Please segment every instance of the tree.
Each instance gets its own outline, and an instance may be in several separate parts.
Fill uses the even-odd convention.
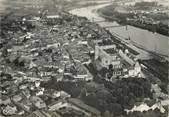
[[[110,108],[109,106],[110,112],[111,112],[115,115],[121,115],[123,111],[123,110],[120,104],[116,103],[114,103],[110,104]]]
[[[109,70],[113,70],[113,65],[111,63],[109,66]]]
[[[111,117],[111,115],[109,111],[107,109],[104,113],[104,117]]]
[[[2,57],[6,57],[8,55],[8,51],[7,48],[3,48],[5,49],[2,49]]]

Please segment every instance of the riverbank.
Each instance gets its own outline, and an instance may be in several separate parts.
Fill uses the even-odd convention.
[[[143,29],[150,31],[154,33],[158,33],[164,35],[169,36],[169,31],[168,33],[169,28],[167,24],[164,24],[160,22],[161,23],[158,23],[154,21],[148,21],[149,19],[134,18],[138,15],[136,13],[136,15],[132,13],[127,13],[131,11],[125,11],[125,8],[121,7],[116,9],[120,9],[122,11],[115,11],[116,7],[114,5],[110,5],[108,6],[107,6],[98,10],[97,11],[99,15],[103,17],[109,21],[115,21],[123,25],[129,25],[137,27]],[[142,15],[141,13],[140,15]]]
[[[11,11],[15,11],[21,9],[27,10],[28,8],[28,12],[31,11],[33,11],[37,13],[37,14],[39,13],[35,11],[43,11],[41,10],[48,8],[46,7],[50,6],[48,9],[48,10],[57,12],[56,11],[56,8],[58,11],[58,9],[62,10],[67,11],[79,8],[85,7],[98,5],[107,3],[108,2],[110,1],[106,0],[98,0],[97,2],[93,0],[82,1],[80,0],[74,0],[70,1],[66,0],[60,0],[62,1],[58,0],[52,1],[53,0],[46,1],[38,0],[40,1],[35,3],[33,0],[24,0],[26,1],[18,0],[14,1],[6,0],[0,0],[0,7],[1,5],[0,11],[0,15],[6,14],[9,13],[10,15]]]
[[[149,52],[152,57],[152,59],[146,60],[140,60],[141,63],[147,67],[152,74],[154,74],[154,76],[158,77],[161,82],[162,82],[160,86],[162,90],[162,91],[167,92],[167,86],[168,82],[169,82],[167,78],[168,76],[168,64],[169,66],[168,60],[168,56],[166,55],[159,55],[150,51],[146,49],[142,46],[135,42],[134,43],[131,39],[130,43],[131,43],[138,48],[139,48],[148,52]],[[120,23],[121,23],[119,19],[114,17],[110,17],[103,14],[102,15],[102,11],[101,13],[99,9],[97,12],[101,17],[103,17],[108,20],[112,21],[112,20],[117,22]],[[164,60],[164,57],[166,61],[165,62],[161,61]],[[122,23],[123,25],[125,24],[123,23]],[[129,25],[128,23],[127,25]]]
[[[77,9],[87,7],[100,5],[105,4],[110,2],[106,0],[102,0],[95,2],[97,1],[91,0],[87,1],[83,1],[73,2],[70,4],[66,6],[64,6],[64,9],[68,11],[75,9]]]
[[[110,17],[101,13],[99,8],[97,11],[97,14],[101,17],[106,19],[106,22],[112,22],[112,25],[114,22],[118,22],[118,24],[121,24],[121,27],[120,26],[116,28],[109,28],[110,32],[121,36],[125,39],[131,38],[130,39],[130,43],[136,47],[151,53],[156,58],[161,60],[161,58],[166,58],[164,59],[168,61],[168,37],[157,33],[153,33],[149,31],[145,30],[141,28],[137,28],[137,26],[133,26],[124,24],[125,23],[121,23],[119,19],[114,17]],[[124,29],[122,26],[125,25]],[[153,44],[155,45],[152,45]]]
[[[125,43],[125,40],[118,38],[115,40],[113,40],[118,42],[116,43],[120,43],[124,41],[124,44],[122,44],[126,47],[127,46],[133,50],[139,52],[139,55],[136,57],[139,59],[144,63],[145,62],[150,63],[148,67],[148,69],[151,69],[152,74],[156,73],[155,76],[159,77],[160,80],[161,78],[161,76],[159,74],[158,66],[152,66],[157,63],[165,64],[165,68],[164,66],[161,66],[162,69],[166,69],[165,71],[169,70],[168,69],[168,67],[166,67],[168,64],[168,62],[162,62],[156,61],[159,60],[157,56],[159,54],[155,55],[152,55],[152,50],[145,47],[147,44],[149,48],[151,45],[154,49],[154,45],[152,46],[152,44],[159,44],[159,45],[156,45],[162,49],[166,50],[168,46],[168,38],[159,34],[154,34],[148,31],[147,31],[137,28],[130,26],[128,26],[128,30],[127,31],[124,27],[110,28],[107,29],[105,28],[110,35],[115,36],[114,33],[116,34],[116,33],[121,37],[128,38],[129,36],[127,35],[130,35],[131,39],[128,43],[129,44]],[[114,22],[110,22],[105,20],[104,17],[101,17],[101,13],[100,15],[98,11],[97,13],[97,9],[99,9],[108,5],[108,4],[106,5],[101,5],[93,7],[89,7],[78,9],[77,9],[70,11],[73,14],[78,16],[87,17],[91,22],[93,18],[94,19],[95,19],[97,24],[101,26],[102,27],[116,25],[118,25],[118,23]],[[139,43],[136,45],[142,45],[142,47],[140,48],[131,42]],[[160,43],[158,41],[156,42],[155,43],[156,39],[160,39]],[[163,89],[166,90],[166,85],[164,85]],[[155,60],[151,59],[153,58],[156,57],[157,60]],[[162,78],[162,79],[167,76],[167,74]],[[98,21],[105,21],[103,22],[97,22]],[[162,80],[162,82],[166,82],[164,81]],[[160,45],[161,43],[161,46],[158,46]],[[165,43],[166,44],[166,48],[165,45]],[[162,52],[161,55],[163,55]],[[168,60],[167,57],[166,60]],[[153,67],[153,72],[152,70]],[[163,43],[164,41],[164,45]],[[132,53],[134,53],[133,51]]]
[[[159,56],[163,55],[168,56],[168,37],[157,33],[153,33],[149,31],[138,28],[128,25],[126,31],[126,27],[121,26],[116,22],[107,21],[106,18],[102,17],[97,11],[97,10],[110,5],[110,3],[108,4],[98,5],[89,7],[85,7],[77,9],[74,9],[70,11],[69,12],[75,15],[85,17],[89,19],[91,21],[93,21],[94,18],[94,22],[95,22],[102,27],[104,27],[108,30],[114,35],[118,35],[120,38],[122,37],[121,41],[126,41],[122,39],[126,39],[130,38],[131,41],[137,43],[137,45],[140,45],[145,48],[144,49],[143,51],[141,48],[134,47],[133,43],[128,45],[135,49],[136,50],[141,54],[140,57],[144,59],[150,58],[149,57],[149,52],[155,52],[157,56],[158,54]],[[112,28],[111,27],[107,29],[106,26],[112,26]],[[114,26],[120,26],[118,27],[113,27]],[[165,59],[168,60],[167,56]],[[102,22],[99,21],[104,21]]]

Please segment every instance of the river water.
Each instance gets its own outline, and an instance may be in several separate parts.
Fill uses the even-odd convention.
[[[151,31],[145,30],[131,26],[127,26],[127,29],[126,26],[119,26],[121,27],[116,27],[108,28],[109,31],[114,34],[114,33],[118,35],[123,38],[130,38],[132,42],[136,43],[141,47],[152,52],[156,52],[156,53],[161,55],[168,56],[169,50],[168,52],[169,42],[169,37],[160,34],[149,32]],[[96,10],[105,6],[110,5],[108,4],[103,4],[101,5],[93,6],[82,8],[74,9],[69,12],[75,15],[86,17],[91,21],[104,21],[105,19],[99,16],[96,11],[98,11]],[[110,22],[106,21],[104,22],[98,22],[98,23],[101,27],[112,26],[118,26],[120,25],[116,22]],[[144,53],[145,55],[145,52]]]

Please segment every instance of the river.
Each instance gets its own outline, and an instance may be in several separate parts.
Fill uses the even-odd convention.
[[[108,28],[108,29],[112,34],[116,34],[123,38],[129,38],[130,36],[131,41],[143,48],[149,51],[154,52],[155,52],[160,55],[168,56],[169,50],[168,52],[169,43],[169,39],[168,37],[157,33],[153,33],[147,30],[142,29],[134,27],[135,26],[127,26],[127,30],[125,26],[119,26],[121,27],[116,27]],[[91,6],[83,8],[74,9],[69,12],[75,15],[86,17],[91,21],[94,21],[102,27],[111,26],[118,26],[120,25],[116,22],[112,22],[106,21],[105,20],[105,19],[97,14],[97,9],[104,7],[110,4],[109,3],[100,5],[92,6]],[[139,49],[140,48],[132,47],[134,48],[138,51],[140,52],[141,56],[147,57],[149,56],[147,52],[144,51]],[[132,46],[134,45],[130,43],[129,45]],[[98,21],[103,21],[105,22],[96,22]]]

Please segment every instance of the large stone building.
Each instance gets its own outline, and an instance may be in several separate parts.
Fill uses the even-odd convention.
[[[113,68],[120,68],[122,67],[121,64],[122,66],[121,62],[121,58],[120,58],[116,49],[116,45],[114,44],[110,41],[111,42],[107,41],[105,44],[104,41],[100,42],[95,46],[95,60],[98,59],[100,60],[102,66],[108,68],[109,68],[109,65],[113,65]]]
[[[116,77],[122,75],[122,60],[118,53],[117,48],[116,50],[116,45],[110,40],[105,40],[98,42],[95,47],[95,60],[99,61],[99,63],[101,66],[102,67],[106,68],[110,70],[111,70],[111,76]]]
[[[119,77],[123,76],[128,77],[141,77],[141,68],[140,64],[136,61],[131,59],[128,55],[129,54],[130,54],[128,50],[125,50],[124,53],[121,49],[117,49],[116,44],[114,43],[109,39],[105,40],[94,40],[93,43],[95,51],[94,59],[96,68],[102,72],[104,67],[104,69],[108,69],[102,74],[105,78],[111,79],[115,77]]]

